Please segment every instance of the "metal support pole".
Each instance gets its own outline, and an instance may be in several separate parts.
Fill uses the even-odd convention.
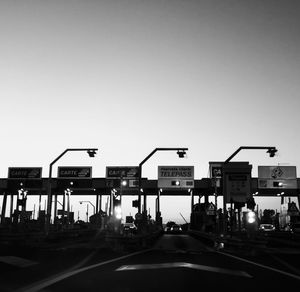
[[[142,165],[139,165],[139,180],[138,178],[139,183],[138,196],[138,213],[141,213],[141,203],[142,205],[141,199],[141,195],[142,179]]]
[[[70,214],[70,191],[67,191],[67,224],[69,224]]]
[[[42,196],[40,193],[39,198],[39,204],[38,213],[38,217],[40,217],[41,205]]]
[[[4,191],[3,196],[2,208],[1,215],[1,224],[4,224],[5,218],[6,209],[7,199],[7,195]]]
[[[15,195],[11,194],[10,205],[10,218],[12,222],[13,210],[14,196]]]
[[[52,182],[52,168],[53,164],[59,160],[63,155],[69,151],[87,151],[90,157],[93,157],[98,149],[96,148],[70,148],[68,149],[67,149],[63,152],[54,160],[50,163],[49,168],[49,173],[47,189],[47,209],[46,216],[45,229],[45,233],[48,234],[50,226],[51,220],[52,199],[52,186],[51,188]]]
[[[145,217],[147,214],[147,197],[145,192],[144,191],[143,202],[144,206],[143,204],[143,211]]]
[[[97,211],[101,212],[102,210],[102,194],[100,194],[99,199],[99,210]]]
[[[215,196],[215,223],[216,221],[215,232],[218,233],[219,231],[219,221],[218,208],[217,197],[218,199],[217,188],[217,178],[214,178],[215,182],[214,188],[216,189],[214,190]]]
[[[157,223],[161,223],[160,220],[161,216],[160,209],[160,191],[159,189],[158,194],[156,200],[156,221]]]
[[[139,203],[138,210],[139,214],[141,211],[141,196],[142,178],[142,166],[152,155],[158,151],[177,151],[177,154],[179,151],[183,151],[185,153],[186,150],[188,150],[188,148],[155,148],[139,165],[139,182],[138,199]],[[146,217],[147,211],[146,198],[146,194],[144,191],[144,202],[143,211]],[[182,157],[184,156],[180,156],[178,157]]]
[[[229,157],[228,157],[224,163],[226,164],[227,163],[239,152],[244,149],[246,149],[251,150],[249,149],[256,150],[269,150],[266,152],[270,154],[270,157],[274,157],[274,156],[277,151],[276,147],[272,146],[241,146]]]
[[[99,211],[99,194],[96,194],[96,213],[100,212]]]
[[[194,227],[194,217],[193,213],[194,199],[193,191],[192,189],[190,193],[191,195],[191,210],[190,214],[191,212],[190,219],[190,228],[193,229]]]
[[[194,201],[194,197],[193,190],[191,190],[191,214],[193,211]]]
[[[86,214],[87,218],[87,222],[88,224],[88,220],[89,210],[89,204],[87,204],[87,209]]]
[[[58,196],[59,195],[55,194],[54,205],[54,221],[57,216],[57,204]]]
[[[160,190],[158,193],[157,201],[158,199],[157,204],[157,206],[158,210],[157,210],[160,214]]]
[[[63,208],[62,215],[63,220],[62,221],[64,225],[65,221],[65,199],[66,191],[64,191],[63,196],[63,203],[62,210]]]
[[[110,216],[114,215],[113,214],[113,210],[114,206],[113,205],[113,201],[114,195],[112,189],[111,191],[110,202],[109,213],[110,211]]]
[[[223,233],[226,234],[227,234],[227,212],[226,208],[227,208],[226,204],[226,200],[224,192],[223,194]]]

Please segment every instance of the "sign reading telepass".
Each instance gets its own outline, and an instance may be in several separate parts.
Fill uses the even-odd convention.
[[[40,179],[42,176],[42,168],[40,167],[9,167],[8,172],[8,178],[11,179]]]
[[[194,166],[158,166],[158,188],[172,188],[170,189],[176,188],[180,189],[181,188],[185,188],[189,189],[194,187]]]
[[[92,167],[58,167],[58,173],[57,177],[60,178],[75,178],[79,179],[90,178],[92,177]]]
[[[297,181],[296,166],[258,166],[258,187],[263,189],[264,188],[278,188],[293,189],[297,189]]]

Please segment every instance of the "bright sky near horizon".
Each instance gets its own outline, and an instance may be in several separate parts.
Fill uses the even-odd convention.
[[[242,151],[235,157],[234,161],[249,161],[253,166],[252,177],[257,176],[257,166],[282,164],[300,166],[299,112],[300,98],[300,2],[296,0],[252,0],[203,1],[199,0],[116,0],[10,1],[0,0],[0,74],[1,128],[0,177],[7,177],[8,166],[43,166],[43,176],[47,178],[49,163],[67,148],[80,147],[98,147],[99,152],[96,158],[91,159],[81,153],[70,153],[61,159],[56,166],[71,165],[93,165],[93,177],[104,177],[106,166],[138,165],[155,147],[189,147],[188,157],[180,161],[174,153],[157,153],[143,167],[143,177],[156,179],[158,165],[194,165],[196,179],[208,176],[208,161],[223,161],[241,146],[276,146],[279,151],[275,158],[269,158],[264,151]],[[162,213],[166,219],[182,221],[179,212],[189,219],[190,203],[188,198],[165,198],[162,202]],[[261,199],[259,203],[269,208],[269,200]],[[279,208],[278,199],[271,207]]]

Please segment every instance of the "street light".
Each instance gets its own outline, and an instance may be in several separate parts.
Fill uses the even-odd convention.
[[[224,164],[228,164],[234,156],[242,150],[246,149],[247,150],[267,150],[266,154],[267,153],[268,153],[270,157],[274,157],[277,151],[276,147],[272,146],[241,146],[231,155],[225,160]],[[225,197],[224,199],[225,194],[223,194],[223,207],[224,225],[224,232],[226,232],[225,219],[226,206]]]
[[[265,153],[268,153],[270,157],[274,157],[277,151],[276,147],[270,146],[241,146],[229,157],[228,157],[224,163],[226,164],[227,163],[239,152],[244,149],[253,149],[258,150],[263,149],[267,149],[267,152]]]
[[[45,231],[47,235],[49,231],[51,217],[52,199],[51,189],[52,177],[52,167],[55,162],[56,162],[64,155],[68,152],[71,151],[86,151],[90,157],[94,157],[96,153],[98,150],[98,148],[68,148],[63,152],[55,159],[50,163],[49,168],[48,186],[47,189],[47,212],[45,226]]]
[[[181,158],[185,157],[186,152],[184,152],[188,150],[188,148],[155,148],[144,160],[140,162],[139,167],[139,183],[138,198],[139,204],[138,209],[138,213],[142,212],[141,211],[141,195],[142,191],[141,190],[142,172],[142,165],[152,156],[158,151],[177,151],[177,155]],[[146,202],[146,192],[144,192],[144,206],[143,211],[146,216],[147,209]]]
[[[91,204],[94,210],[94,214],[97,212],[95,211],[96,209],[95,205],[90,201],[79,201],[80,204],[84,203],[88,203]]]

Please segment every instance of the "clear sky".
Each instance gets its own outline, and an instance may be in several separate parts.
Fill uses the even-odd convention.
[[[279,150],[278,155],[271,160],[263,151],[244,151],[236,156],[235,161],[249,161],[253,166],[253,177],[257,176],[257,166],[282,164],[300,166],[299,112],[300,98],[300,1],[258,0],[209,0],[205,1],[197,0],[108,0],[10,1],[0,0],[0,72],[1,128],[0,177],[7,177],[7,168],[13,166],[43,166],[43,176],[47,177],[49,163],[68,147],[96,147],[100,150],[96,159],[91,160],[81,153],[72,153],[60,160],[59,165],[92,165],[94,177],[105,177],[105,167],[115,165],[136,165],[156,147],[189,147],[188,158],[180,161],[174,153],[158,153],[145,164],[142,172],[145,177],[156,179],[158,165],[195,165],[195,178],[208,177],[208,161],[223,161],[240,146],[276,146]],[[162,208],[164,218],[180,218],[179,212],[188,217],[190,205],[186,198],[167,198]]]

